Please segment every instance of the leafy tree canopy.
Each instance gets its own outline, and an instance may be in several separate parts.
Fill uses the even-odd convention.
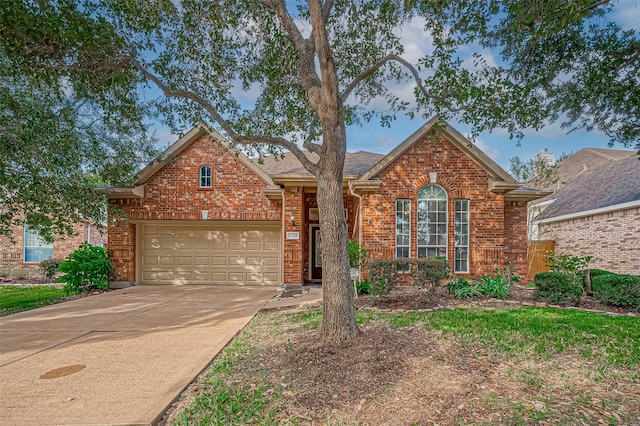
[[[456,2],[434,2],[443,6],[438,16],[444,18],[443,24],[449,28],[456,43],[476,43],[485,48],[500,52],[512,79],[524,88],[523,92],[536,97],[541,101],[543,109],[539,125],[559,120],[568,132],[580,129],[597,130],[607,135],[612,143],[619,143],[640,150],[640,35],[637,28],[625,29],[612,18],[611,14],[619,0],[463,0]]]
[[[12,226],[26,222],[48,240],[52,240],[54,234],[72,234],[73,224],[83,220],[92,220],[100,223],[106,221],[106,205],[103,197],[93,190],[99,184],[131,184],[137,168],[155,156],[154,139],[147,136],[140,104],[123,92],[118,100],[118,90],[126,87],[116,83],[108,75],[87,73],[81,76],[52,62],[50,66],[41,63],[38,55],[69,55],[75,48],[69,47],[58,53],[60,39],[46,29],[46,21],[26,19],[27,15],[13,15],[24,19],[11,28],[9,9],[18,5],[5,2],[2,7],[2,24],[0,36],[5,42],[0,48],[0,222],[0,233],[12,237]],[[29,34],[40,42],[29,44],[19,33]],[[135,88],[135,81],[129,86],[132,92]],[[79,37],[91,37],[80,32]],[[17,33],[8,36],[12,29]],[[124,114],[116,114],[118,109]]]

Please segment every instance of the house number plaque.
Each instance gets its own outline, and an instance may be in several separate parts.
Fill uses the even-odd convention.
[[[300,233],[296,231],[297,232],[287,232],[286,235],[286,239],[289,240],[299,240],[299,237]]]

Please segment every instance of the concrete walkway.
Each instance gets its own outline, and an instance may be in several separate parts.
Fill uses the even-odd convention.
[[[159,420],[168,406],[180,393],[208,364],[227,343],[276,293],[275,288],[180,286],[140,286],[116,291],[0,318],[0,425],[149,425]]]

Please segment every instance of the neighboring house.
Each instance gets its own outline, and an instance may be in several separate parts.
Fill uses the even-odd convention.
[[[39,265],[41,261],[49,259],[64,260],[69,254],[77,249],[82,242],[88,242],[94,245],[104,245],[106,241],[106,234],[102,234],[96,226],[87,222],[74,225],[74,235],[70,237],[56,237],[53,243],[48,243],[36,232],[25,226],[15,226],[13,232],[12,239],[0,236],[0,268],[13,272],[18,271],[23,271],[32,276],[39,274]]]
[[[633,151],[585,148],[558,163],[558,180],[554,193],[533,203],[531,208],[540,212],[538,219],[533,226],[538,228],[534,239],[555,241],[555,252],[580,256],[594,256],[589,267],[609,270],[617,273],[640,274],[640,161],[637,153]]]
[[[321,282],[322,272],[318,209],[316,200],[317,180],[290,154],[278,162],[271,156],[262,163],[231,151],[223,137],[202,125],[192,130],[170,147],[160,158],[141,171],[136,186],[132,188],[103,187],[111,204],[122,209],[124,219],[109,221],[108,237],[111,258],[116,268],[116,286],[136,284],[303,284],[307,282]],[[518,182],[458,132],[449,126],[436,136],[432,128],[437,119],[433,119],[386,156],[365,152],[347,153],[344,171],[344,206],[349,236],[371,250],[371,258],[446,256],[455,275],[469,276],[494,273],[495,269],[511,262],[519,273],[526,273],[526,203],[547,194],[532,190],[521,190]]]

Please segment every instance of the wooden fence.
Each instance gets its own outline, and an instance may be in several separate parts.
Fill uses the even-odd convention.
[[[546,262],[546,258],[547,256],[546,251],[550,250],[553,251],[555,247],[555,241],[551,240],[552,241],[529,241],[528,252],[528,268],[527,281],[530,281],[534,279],[535,274],[542,272],[548,272],[549,268]]]

